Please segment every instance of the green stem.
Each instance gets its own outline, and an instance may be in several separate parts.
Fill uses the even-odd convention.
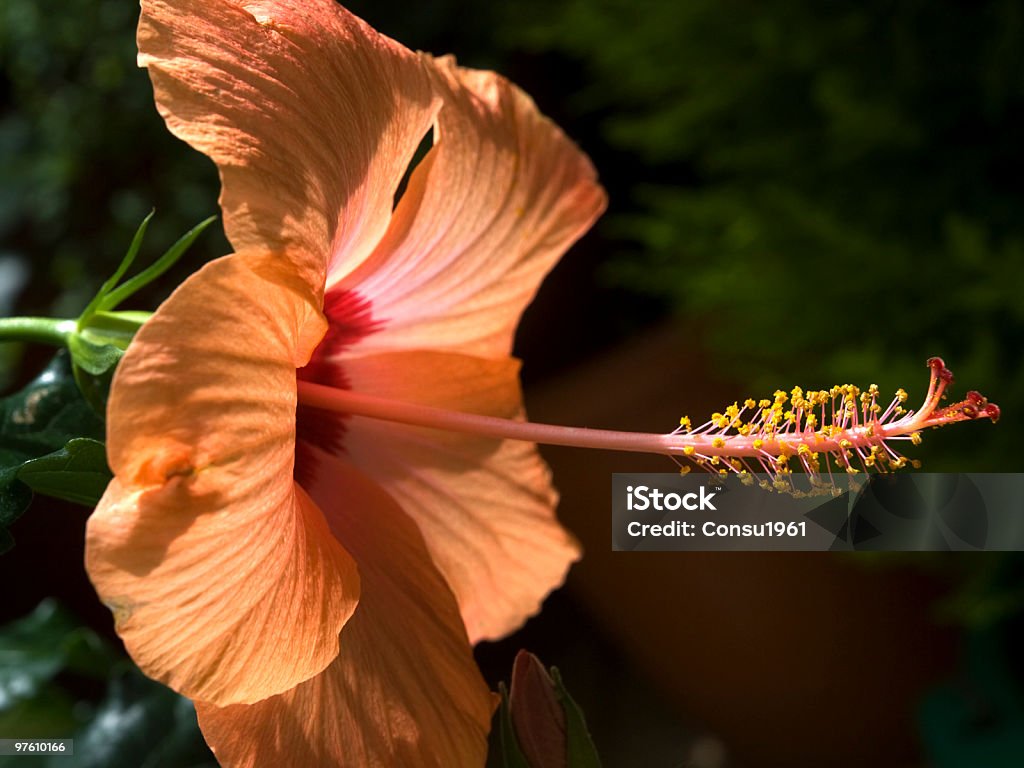
[[[59,346],[65,346],[69,338],[77,329],[77,324],[75,320],[71,320],[39,317],[14,317],[12,318],[0,318],[0,341],[13,341],[36,342]]]

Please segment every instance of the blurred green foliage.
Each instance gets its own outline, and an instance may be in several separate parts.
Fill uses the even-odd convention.
[[[89,629],[79,625],[74,616],[51,600],[46,600],[29,615],[0,627],[0,642],[4,662],[0,669],[0,731],[5,738],[34,739],[74,739],[74,756],[0,756],[0,768],[157,768],[161,766],[187,766],[191,768],[212,768],[216,763],[201,737],[192,703],[148,678]]]
[[[628,206],[609,223],[622,253],[609,274],[642,292],[670,298],[686,319],[701,318],[724,367],[768,392],[781,384],[825,385],[840,380],[924,392],[926,356],[942,354],[959,378],[958,393],[977,387],[1001,404],[1011,422],[1024,406],[1024,303],[1020,295],[1024,280],[1024,144],[1024,4],[1017,2],[814,2],[802,0],[764,4],[702,0],[565,0],[517,9],[504,28],[510,40],[539,52],[556,50],[585,70],[585,85],[574,98],[576,114],[597,121],[607,144],[632,162],[611,195],[629,195]],[[958,445],[939,439],[951,461],[927,464],[929,469],[1019,470],[1007,424],[993,431],[978,424],[960,430]],[[964,439],[981,444],[965,450]]]
[[[106,0],[5,0],[0,5],[0,251],[31,266],[30,287],[17,306],[17,311],[76,316],[117,264],[139,221],[154,207],[160,211],[152,226],[151,241],[170,243],[199,220],[216,212],[217,181],[213,164],[169,135],[153,105],[148,76],[135,65],[134,27],[139,13],[137,3]],[[209,238],[203,247],[176,275],[179,281],[205,259],[227,251],[223,239]],[[167,281],[162,290],[166,292],[176,281]]]

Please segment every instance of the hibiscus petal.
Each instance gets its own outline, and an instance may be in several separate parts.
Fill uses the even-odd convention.
[[[330,533],[322,514],[293,480],[297,367],[306,361],[325,328],[306,287],[280,270],[281,259],[234,256],[214,261],[185,282],[139,332],[116,371],[108,413],[108,458],[116,476],[88,523],[86,565],[96,589],[115,614],[117,629],[132,657],[146,673],[189,697],[222,703],[255,701],[289,688],[323,670],[338,653],[338,633],[355,608],[359,578],[351,558]]]
[[[553,124],[539,113],[528,96],[497,74],[458,68],[448,59],[434,62],[439,89],[444,95],[444,105],[437,117],[434,146],[415,171],[384,239],[370,258],[342,280],[339,287],[356,290],[373,304],[374,318],[385,327],[362,340],[350,354],[413,348],[443,349],[491,357],[509,354],[517,321],[542,280],[566,249],[590,227],[607,202],[588,158]]]
[[[310,491],[327,515],[333,531],[355,557],[364,581],[359,607],[341,635],[341,654],[322,674],[288,692],[258,703],[221,708],[198,702],[197,709],[203,733],[221,763],[238,768],[291,765],[365,768],[478,766],[484,764],[493,700],[475,665],[454,598],[429,557],[417,528],[383,490],[342,460],[323,454],[321,480]],[[344,488],[343,502],[339,502],[338,488]]]
[[[576,542],[554,519],[557,496],[550,483],[550,473],[533,444],[443,432],[351,416],[345,423],[344,447],[350,460],[383,486],[418,524],[433,558],[456,594],[471,642],[507,635],[538,610],[545,595],[563,583],[568,567],[581,555]],[[518,380],[518,362],[511,359],[489,360],[451,353],[409,352],[384,354],[347,361],[343,368],[354,389],[387,398],[516,419],[523,412]]]
[[[172,132],[217,162],[223,183],[221,200],[227,234],[236,250],[258,247],[285,252],[315,275],[331,260],[330,270],[348,271],[368,254],[386,230],[396,189],[418,145],[431,124],[437,105],[423,61],[400,45],[379,34],[331,0],[175,0],[144,0],[138,34],[139,64],[149,69],[159,109]]]

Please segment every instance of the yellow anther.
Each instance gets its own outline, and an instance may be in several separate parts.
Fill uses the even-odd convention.
[[[687,456],[693,456],[696,452],[694,446],[685,446],[683,449],[683,453]]]
[[[712,445],[716,448],[722,448],[725,446],[725,442],[724,438],[720,437],[715,437],[712,441]]]

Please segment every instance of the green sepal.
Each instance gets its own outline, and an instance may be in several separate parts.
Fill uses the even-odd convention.
[[[92,374],[75,365],[74,370],[74,378],[81,394],[93,412],[99,416],[104,417],[114,374],[116,366],[112,367],[105,372],[98,375]]]
[[[499,710],[497,715],[499,727],[499,746],[502,768],[531,768],[520,748],[513,728],[508,690],[504,683],[499,683],[499,691],[501,698]]]
[[[145,286],[162,275],[181,258],[199,236],[217,219],[213,216],[206,219],[191,229],[173,245],[154,263],[137,275],[104,295],[98,306],[99,310],[110,311],[116,308],[120,303]]]
[[[135,334],[150,316],[150,312],[115,312],[97,311],[89,319],[89,325],[83,327],[68,339],[68,344],[74,363],[74,375],[79,388],[86,400],[97,414],[104,415],[114,372],[116,367]]]
[[[25,462],[18,470],[17,478],[34,492],[92,507],[97,504],[112,477],[106,458],[105,444],[88,438],[76,438],[71,440],[61,449],[45,456]]]
[[[67,347],[71,354],[74,377],[87,402],[98,415],[104,413],[114,370],[135,334],[152,313],[132,311],[120,312],[114,311],[119,304],[163,274],[178,261],[216,217],[211,217],[201,222],[180,238],[155,262],[135,276],[118,285],[137,257],[149,224],[154,214],[150,212],[140,224],[124,257],[111,277],[104,282],[96,294],[76,320],[62,320],[50,318],[22,317],[0,319],[0,341],[8,340],[41,342]],[[0,552],[4,544],[4,535],[0,531]],[[0,523],[4,519],[0,510]]]
[[[134,277],[118,285],[134,261],[141,247],[146,231],[154,213],[150,211],[137,230],[129,248],[114,274],[105,282],[77,320],[76,331],[66,340],[73,359],[76,380],[84,396],[94,410],[100,414],[104,414],[113,372],[138,329],[149,318],[150,312],[114,312],[115,308],[127,298],[163,274],[180,259],[199,236],[217,217],[210,217],[188,231],[155,262]]]
[[[556,689],[556,693],[564,709],[566,716],[567,758],[567,768],[601,768],[601,763],[581,709],[572,698],[565,687],[557,668],[551,667],[550,673]]]
[[[79,326],[87,324],[92,315],[101,308],[101,304],[116,287],[118,283],[133,263],[139,251],[149,224],[156,211],[152,209],[138,227],[128,250],[112,276],[103,283],[97,293],[79,316]]]
[[[91,340],[81,333],[75,333],[68,341],[68,347],[76,367],[94,376],[102,375],[117,365],[124,351],[109,343],[98,343]]]
[[[98,442],[104,435],[104,423],[84,399],[73,376],[68,352],[61,350],[41,374],[20,391],[0,400],[0,553],[7,551],[14,543],[7,529],[27,509],[32,497],[31,489],[19,476],[20,469],[28,462],[59,452],[75,439],[82,437]]]

